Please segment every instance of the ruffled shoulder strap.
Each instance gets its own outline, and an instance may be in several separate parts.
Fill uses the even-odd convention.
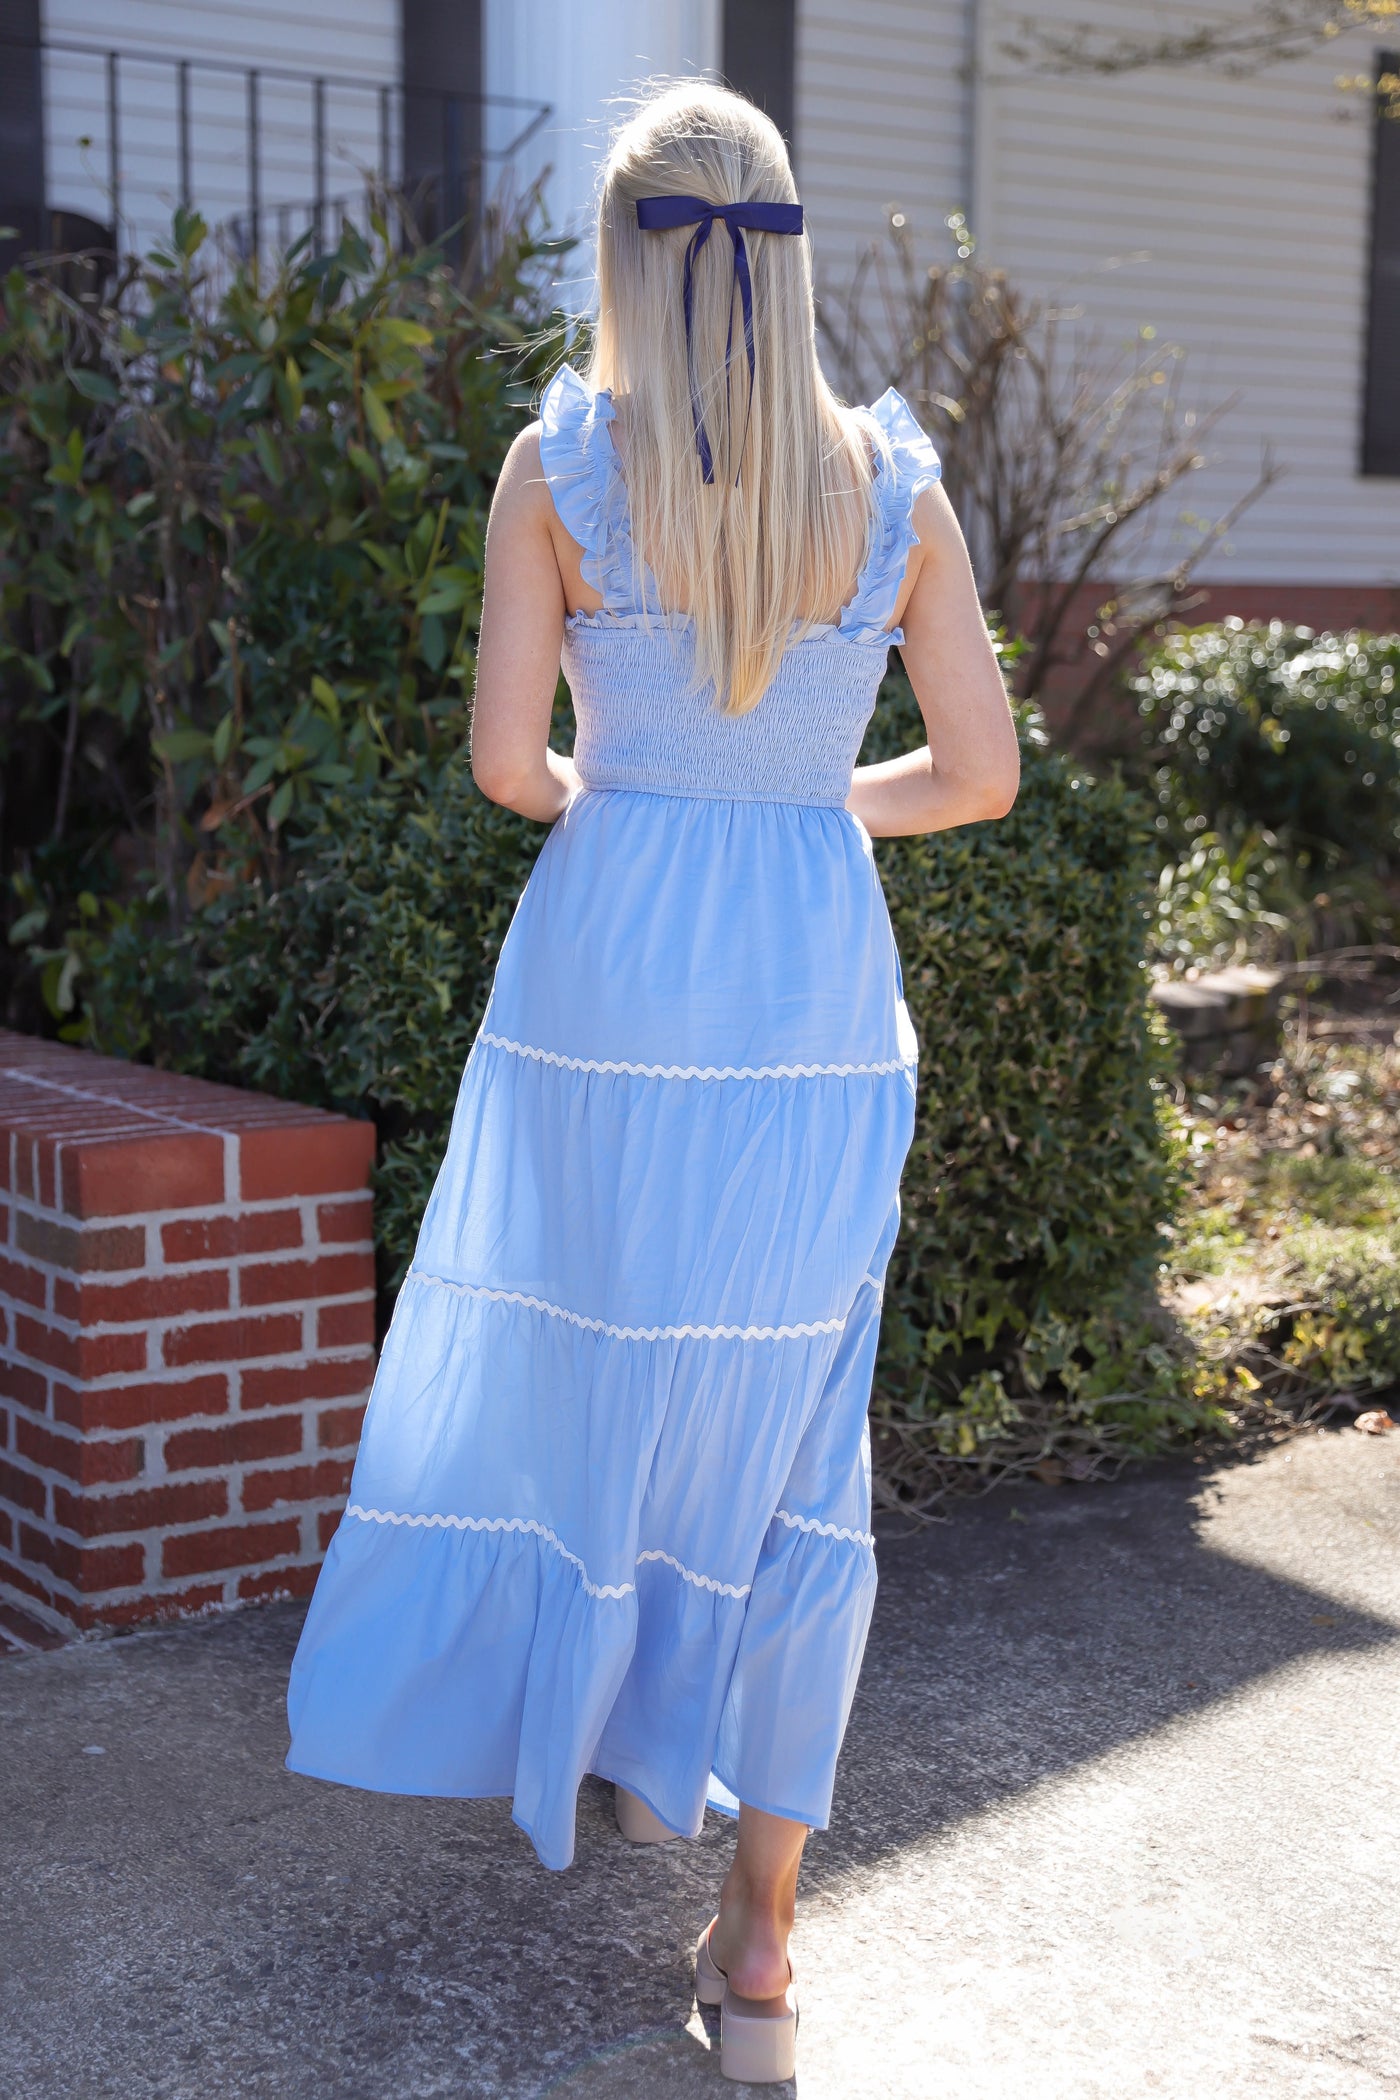
[[[622,613],[636,608],[636,585],[627,496],[611,431],[615,407],[607,391],[592,392],[572,366],[565,365],[553,376],[542,398],[539,408],[541,465],[561,522],[583,550],[582,576],[603,598],[607,610]]]
[[[870,431],[875,449],[874,511],[870,545],[855,593],[842,614],[839,630],[851,641],[901,640],[900,631],[891,626],[910,547],[918,542],[911,515],[916,497],[941,477],[941,464],[932,443],[901,395],[891,387],[870,407],[859,412]]]

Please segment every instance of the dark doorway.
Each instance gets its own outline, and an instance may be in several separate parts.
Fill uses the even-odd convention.
[[[795,0],[723,0],[722,70],[728,84],[763,108],[782,132],[791,152],[794,144],[796,19]]]
[[[0,268],[8,267],[19,254],[45,246],[44,147],[43,106],[40,49],[40,0],[0,0],[0,227],[13,228],[19,239],[0,240]]]
[[[475,227],[482,207],[482,0],[401,0],[404,189],[422,234],[430,240],[457,226]]]

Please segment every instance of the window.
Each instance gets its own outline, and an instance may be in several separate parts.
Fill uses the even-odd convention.
[[[1365,377],[1361,471],[1366,476],[1400,476],[1400,98],[1379,93],[1380,78],[1400,76],[1400,53],[1381,53],[1378,59],[1378,87],[1374,142],[1369,307]]]

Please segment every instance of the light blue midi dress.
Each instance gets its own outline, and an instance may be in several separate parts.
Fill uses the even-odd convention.
[[[793,645],[756,710],[731,719],[690,682],[688,622],[658,610],[653,579],[634,553],[609,399],[563,368],[542,401],[541,458],[556,506],[605,609],[568,618],[562,660],[576,710],[579,792],[549,834],[513,918],[455,1110],[449,1142],[379,1364],[349,1498],[312,1600],[289,1683],[292,1770],[360,1787],[436,1796],[506,1796],[547,1867],[572,1861],[577,1787],[589,1771],[626,1786],[678,1833],[695,1834],[706,1806],[744,1802],[822,1828],[875,1592],[867,1419],[884,1271],[897,1229],[899,1177],[913,1130],[916,1050],[869,836],[843,805],[892,642],[915,495],[940,472],[930,443],[896,393],[862,412],[876,462],[872,535],[856,589],[840,618]]]

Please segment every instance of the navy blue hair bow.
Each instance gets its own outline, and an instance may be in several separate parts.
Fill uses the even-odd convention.
[[[637,200],[637,224],[641,231],[670,230],[694,224],[696,230],[685,250],[683,291],[688,377],[696,446],[706,484],[714,481],[713,458],[703,419],[694,366],[693,319],[693,266],[717,219],[725,225],[732,241],[734,278],[739,288],[750,384],[750,409],[756,369],[751,275],[743,230],[799,235],[804,231],[801,204],[757,201],[715,205],[690,195],[669,194]],[[733,342],[733,287],[725,350],[725,376],[728,385]]]

